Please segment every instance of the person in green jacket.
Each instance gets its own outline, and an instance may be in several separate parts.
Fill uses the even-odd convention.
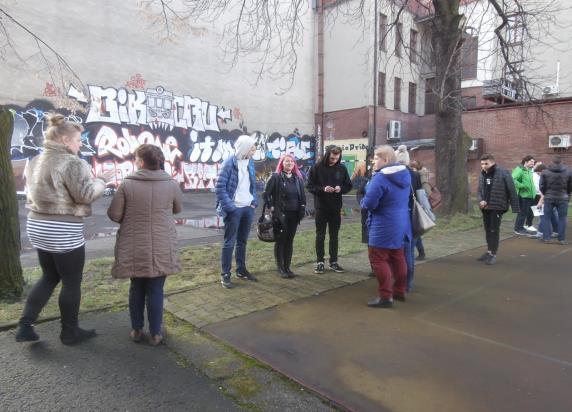
[[[534,204],[536,193],[533,177],[533,169],[535,161],[532,155],[527,155],[522,159],[521,164],[516,167],[512,172],[512,176],[518,196],[520,209],[516,219],[514,228],[515,234],[524,236],[535,237],[536,231],[532,224],[533,215],[531,208]]]

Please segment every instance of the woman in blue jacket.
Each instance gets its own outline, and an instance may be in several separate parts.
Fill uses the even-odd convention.
[[[367,191],[361,203],[361,207],[368,210],[368,253],[371,265],[379,283],[379,297],[367,303],[369,307],[388,308],[393,307],[393,300],[405,301],[407,267],[403,247],[404,239],[411,240],[411,225],[409,216],[408,205],[411,188],[411,179],[410,174],[406,167],[396,162],[396,156],[394,150],[389,146],[385,145],[377,148],[374,153],[374,174],[368,186]]]

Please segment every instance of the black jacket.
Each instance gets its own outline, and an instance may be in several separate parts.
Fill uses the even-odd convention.
[[[309,173],[307,185],[308,191],[314,195],[314,205],[315,209],[323,209],[338,210],[342,208],[342,194],[349,192],[352,188],[352,184],[349,175],[345,166],[341,164],[341,157],[335,165],[331,166],[328,164],[331,151],[329,148],[324,155],[321,161],[312,167]],[[326,186],[340,186],[341,190],[340,193],[328,193],[323,191]]]
[[[540,190],[546,200],[553,201],[569,200],[570,194],[572,191],[572,176],[569,170],[565,166],[558,164],[552,164],[547,169],[542,172],[539,184]]]
[[[492,185],[488,200],[485,191],[485,177],[486,173],[482,170],[479,176],[477,195],[477,203],[483,200],[487,200],[487,205],[484,210],[493,210],[505,212],[507,211],[510,205],[514,213],[519,212],[519,201],[511,174],[497,165],[495,165],[492,175]]]
[[[285,226],[285,221],[284,210],[286,199],[286,194],[283,190],[286,184],[282,174],[273,173],[266,185],[264,195],[265,206],[268,208],[274,207],[274,210],[272,214],[274,220],[276,220],[280,222],[282,226]],[[303,180],[295,175],[294,176],[298,189],[299,204],[298,217],[298,223],[304,217],[305,213],[306,200]]]

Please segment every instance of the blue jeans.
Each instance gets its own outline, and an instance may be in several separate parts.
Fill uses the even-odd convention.
[[[551,226],[552,232],[554,232],[558,233],[558,214],[553,207],[551,217],[549,222],[547,218],[546,219],[547,214],[546,213],[546,208],[544,205],[544,214],[540,216],[539,231],[544,234],[546,230],[551,230],[548,228],[544,226],[548,225]]]
[[[415,265],[415,249],[414,245],[416,244],[417,238],[415,238],[411,241],[407,239],[404,242],[404,251],[407,268],[406,291],[409,292],[412,290],[413,286],[414,273]]]
[[[547,222],[551,222],[555,209],[558,214],[558,240],[561,241],[565,240],[568,206],[568,201],[564,200],[557,201],[549,200],[545,200],[544,205],[545,222],[543,230],[543,238],[548,241],[551,237],[552,231],[552,226]]]
[[[246,247],[248,238],[254,215],[254,208],[249,206],[237,209],[224,217],[224,241],[221,256],[221,260],[222,274],[231,274],[232,258],[233,251],[236,243],[236,251],[235,255],[236,261],[236,270],[240,273],[246,271]]]
[[[129,306],[132,328],[135,330],[142,330],[144,326],[144,317],[145,301],[147,301],[147,313],[149,325],[149,331],[151,335],[160,335],[163,315],[163,289],[166,276],[151,278],[131,278],[129,294]]]

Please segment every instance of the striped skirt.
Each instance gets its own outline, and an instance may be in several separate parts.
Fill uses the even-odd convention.
[[[79,223],[49,220],[41,220],[28,218],[27,223],[27,235],[33,247],[49,252],[56,253],[65,253],[84,245],[85,241],[83,232],[84,222]]]

